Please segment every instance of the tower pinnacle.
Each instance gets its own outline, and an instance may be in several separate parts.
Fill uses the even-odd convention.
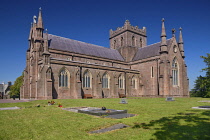
[[[184,45],[182,34],[182,28],[180,27],[179,31],[180,29],[179,42],[180,43],[178,43],[182,57],[185,58],[184,53],[184,47],[183,43]]]
[[[33,19],[33,23],[34,23],[38,22],[36,20],[37,18],[34,14]]]
[[[179,39],[179,43],[182,43],[183,44],[182,32],[182,28],[181,27],[179,28],[180,32]]]
[[[166,34],[164,22],[165,21],[163,17],[162,19],[162,28],[161,37],[166,37]]]
[[[39,14],[38,19],[37,28],[39,28],[44,29],[43,25],[42,14],[42,10],[40,6],[39,10]]]
[[[167,49],[166,38],[166,34],[164,22],[165,21],[163,17],[162,21],[162,25],[161,36],[161,40],[160,53],[167,53]]]
[[[174,27],[172,30],[172,36],[175,37],[175,33],[176,31]]]
[[[48,30],[46,28],[45,32],[46,31],[45,35],[47,36],[44,38],[45,45],[44,43],[44,54],[49,54],[48,47]]]

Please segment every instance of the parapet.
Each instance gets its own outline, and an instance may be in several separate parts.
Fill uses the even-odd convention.
[[[132,26],[129,21],[130,20],[126,20],[124,26],[116,28],[118,29],[114,31],[111,29],[110,32],[110,38],[112,38],[122,33],[122,32],[129,31],[142,35],[146,37],[146,27],[141,28],[143,29],[138,28],[138,26]]]

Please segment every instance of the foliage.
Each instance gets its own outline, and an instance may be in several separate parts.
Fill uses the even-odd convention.
[[[208,97],[206,98],[210,97],[210,54],[208,53],[207,52],[207,57],[203,56],[200,57],[204,59],[203,61],[205,62],[205,63],[207,67],[202,69],[202,71],[206,71],[206,75],[205,76],[201,76],[197,77],[196,81],[195,82],[194,88],[191,90],[190,95],[192,97]]]
[[[10,96],[13,97],[11,96],[15,96],[19,97],[20,93],[20,87],[22,86],[23,80],[23,76],[24,78],[23,72],[22,75],[16,79],[17,80],[13,83],[15,84],[11,86],[10,89]]]
[[[48,101],[48,105],[54,105],[55,103],[55,101],[51,100],[53,101]]]
[[[61,102],[64,107],[100,107],[104,106],[108,109],[127,110],[131,114],[136,114],[136,116],[122,119],[114,119],[97,117],[90,115],[63,110],[55,105],[45,107],[47,100],[37,100],[29,102],[15,103],[0,103],[0,107],[10,107],[14,106],[23,107],[28,107],[17,110],[1,110],[0,117],[5,119],[0,119],[0,139],[10,140],[17,139],[26,140],[30,139],[37,140],[57,140],[55,139],[64,140],[68,139],[83,140],[108,140],[112,139],[129,140],[150,140],[154,139],[161,140],[198,140],[210,139],[210,110],[201,110],[193,109],[190,107],[203,106],[210,103],[200,102],[203,98],[175,98],[174,102],[165,101],[165,98],[135,98],[129,99],[129,104],[119,104],[120,100],[119,98],[113,99],[58,99],[53,100],[57,103]],[[90,134],[87,132],[111,126],[121,123],[131,126],[126,128],[99,134]],[[34,107],[37,103],[41,107]],[[33,107],[27,108],[32,105]],[[210,100],[209,98],[204,100]]]

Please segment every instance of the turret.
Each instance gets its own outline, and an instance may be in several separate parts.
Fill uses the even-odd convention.
[[[29,36],[28,40],[30,41],[32,37],[33,27],[33,23],[31,23],[31,26]]]
[[[43,33],[44,29],[43,25],[42,12],[41,8],[39,8],[39,12],[38,21],[36,25],[37,35],[37,39],[39,39],[43,38]]]
[[[44,29],[43,25],[42,14],[41,10],[43,9],[39,8],[39,16],[38,17],[37,28]]]
[[[48,47],[48,31],[46,28],[46,31],[44,41],[44,51],[42,55],[43,55],[43,57],[44,61],[43,61],[45,65],[50,65],[50,56],[49,58],[50,55]]]
[[[160,51],[161,55],[163,53],[168,53],[167,45],[166,40],[166,34],[164,22],[164,17],[162,20],[162,25],[161,38],[161,42]]]
[[[178,45],[179,43],[179,47],[182,57],[185,58],[184,53],[184,48],[183,43],[184,45],[182,34],[182,29],[181,26],[179,30],[180,30],[179,41]]]
[[[45,34],[46,36],[44,40],[44,53],[48,53],[47,54],[49,53],[48,48],[48,30],[46,28],[46,33]]]

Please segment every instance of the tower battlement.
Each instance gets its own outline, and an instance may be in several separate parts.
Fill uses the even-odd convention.
[[[146,27],[144,27],[141,29],[137,26],[132,26],[129,21],[130,20],[126,20],[124,26],[120,27],[118,27],[114,32],[111,28],[110,33],[110,38],[112,38],[126,31],[128,31],[141,35],[146,37]]]

